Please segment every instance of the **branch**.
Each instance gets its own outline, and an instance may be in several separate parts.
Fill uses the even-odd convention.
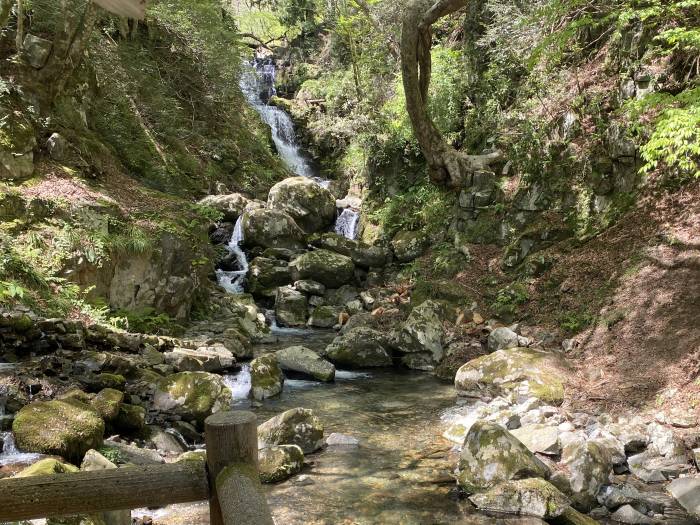
[[[271,39],[266,42],[261,39],[255,35],[251,33],[239,33],[240,38],[249,38],[259,43],[259,47],[263,47],[271,51],[272,49],[268,45],[280,38],[275,38]],[[285,36],[281,37],[282,38]]]
[[[359,10],[361,10],[374,29],[379,33],[383,32],[381,27],[372,14],[369,4],[364,0],[351,0]],[[388,37],[388,45],[389,51],[393,58],[397,60],[399,59],[400,53],[399,45],[390,34]]]

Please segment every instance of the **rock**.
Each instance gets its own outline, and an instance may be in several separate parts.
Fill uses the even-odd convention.
[[[21,471],[15,475],[16,478],[20,478],[38,476],[44,476],[57,474],[72,473],[78,472],[80,470],[72,464],[64,463],[54,458],[47,458],[39,461]]]
[[[614,485],[604,485],[600,487],[596,497],[598,503],[610,509],[616,509],[624,505],[634,503],[639,499],[640,495],[639,491],[633,486],[629,484],[625,484],[620,486]]]
[[[567,507],[560,516],[551,522],[556,525],[600,525],[600,522],[575,510],[571,507]]]
[[[441,361],[444,355],[443,345],[444,329],[440,315],[443,309],[441,305],[433,301],[425,301],[414,309],[398,331],[395,344],[396,348],[405,353],[422,353],[429,354],[433,365]]]
[[[201,347],[195,350],[184,348],[174,348],[171,352],[167,352],[163,354],[166,363],[172,366],[177,372],[194,371],[219,372],[231,367],[236,362],[232,352],[221,346],[213,346],[211,347]]]
[[[329,288],[337,288],[352,281],[354,277],[354,264],[350,258],[327,250],[319,249],[304,254],[294,259],[289,265],[292,270],[292,274],[296,280],[307,279],[312,279],[320,283]]]
[[[642,525],[649,524],[653,525],[659,522],[639,512],[630,505],[625,505],[621,507],[610,516],[611,519],[616,522],[634,525]]]
[[[326,445],[330,447],[336,446],[337,447],[359,447],[360,443],[358,439],[352,436],[347,435],[338,433],[331,433],[326,439]]]
[[[90,406],[106,421],[110,422],[116,419],[119,414],[122,401],[124,397],[124,393],[118,390],[110,389],[103,389],[90,402]]]
[[[397,260],[401,263],[407,263],[421,256],[424,252],[428,245],[428,239],[422,234],[418,232],[408,231],[403,231],[396,234],[391,243],[394,254]]]
[[[685,447],[680,439],[676,436],[672,430],[662,425],[656,423],[652,423],[648,426],[649,438],[649,446],[655,450],[659,454],[663,456],[670,457],[680,456],[685,454]]]
[[[315,281],[311,280],[299,280],[294,283],[294,288],[299,291],[308,295],[324,296],[326,289],[324,285]]]
[[[301,471],[304,461],[304,455],[300,447],[296,445],[280,445],[261,449],[259,452],[259,468],[260,478],[263,483],[276,483],[287,479]]]
[[[81,465],[81,471],[96,471],[116,469],[117,466],[95,450],[90,449],[86,454]],[[131,525],[131,510],[118,510],[116,511],[105,512],[95,516],[107,525]]]
[[[559,439],[559,431],[556,426],[552,426],[540,424],[527,425],[511,431],[512,435],[519,439],[531,452],[551,455],[556,455],[560,453]]]
[[[619,440],[623,445],[626,454],[638,453],[645,449],[648,444],[648,434],[645,426],[640,424],[615,424],[607,426],[607,430]]]
[[[105,445],[101,450],[106,453],[105,451],[113,451],[119,459],[119,462],[133,465],[142,466],[158,464],[166,462],[156,450],[142,448],[119,441],[107,440]]]
[[[344,310],[339,307],[324,305],[326,306],[318,306],[312,310],[307,325],[318,328],[331,328],[339,323],[340,317]]]
[[[54,160],[60,161],[65,160],[66,151],[68,146],[66,139],[58,133],[54,132],[50,136],[47,140],[46,145],[46,149],[48,150],[50,158]]]
[[[505,350],[519,347],[519,339],[517,333],[506,327],[495,328],[489,335],[488,340],[488,348],[489,352],[494,352],[500,350]]]
[[[120,406],[119,413],[115,421],[112,422],[112,427],[120,432],[128,434],[131,433],[137,433],[145,428],[145,423],[146,409],[140,406],[122,403]]]
[[[587,442],[574,442],[563,447],[562,457],[570,473],[570,480],[574,507],[582,511],[590,511],[597,503],[596,497],[601,486],[608,484],[612,470],[612,462],[609,452],[597,443],[589,441]]]
[[[202,423],[206,417],[219,410],[228,408],[231,403],[231,393],[224,385],[221,377],[207,372],[182,372],[162,378],[157,383],[153,403],[155,409],[161,412],[178,415],[188,420],[195,420]]]
[[[281,248],[295,250],[303,248],[304,233],[291,216],[277,210],[265,209],[257,209],[244,212],[243,219],[244,242],[245,246],[260,246],[266,248]]]
[[[484,492],[470,496],[469,499],[478,509],[483,511],[532,516],[549,519],[560,516],[570,504],[568,498],[548,482],[541,479],[523,479],[501,483]]]
[[[240,193],[235,193],[226,195],[210,195],[200,200],[199,204],[213,208],[222,213],[224,221],[235,223],[240,215],[250,206],[251,201]]]
[[[186,448],[174,435],[169,433],[157,426],[153,425],[149,425],[147,428],[148,433],[147,444],[160,452],[172,454],[180,454],[184,452]]]
[[[690,515],[696,520],[700,520],[700,478],[680,478],[672,481],[668,487],[668,491],[686,511]]]
[[[261,424],[258,428],[258,439],[259,449],[275,445],[298,445],[304,454],[309,454],[321,448],[323,443],[323,427],[320,421],[311,410],[302,408],[294,408],[280,414]]]
[[[26,34],[23,41],[22,53],[25,59],[30,66],[36,69],[40,69],[45,66],[51,51],[53,45],[51,41],[31,34]]]
[[[302,346],[295,346],[278,351],[275,355],[282,370],[296,372],[320,381],[328,382],[333,381],[335,374],[335,366],[311,350]]]
[[[256,400],[263,400],[278,395],[282,392],[284,381],[284,376],[280,368],[277,360],[274,354],[267,354],[253,360],[250,364],[251,386],[251,396]]]
[[[392,366],[392,359],[386,349],[386,338],[381,332],[368,328],[359,327],[348,331],[335,338],[331,344],[327,346],[322,355],[330,361],[339,366],[351,368],[366,368]]]
[[[459,472],[458,483],[465,492],[472,494],[486,490],[502,482],[530,477],[547,477],[549,473],[549,468],[511,434],[506,429],[494,424],[479,420],[472,425],[465,438],[459,462]]]
[[[268,208],[281,211],[292,217],[296,222],[307,234],[316,232],[332,225],[336,215],[335,200],[331,192],[308,177],[292,177],[275,184],[270,190],[268,197]]]
[[[0,109],[0,119],[3,123],[3,129],[0,135],[0,180],[22,180],[31,176],[34,171],[34,156],[33,151],[37,144],[35,134],[35,130],[30,120],[19,112],[9,111],[5,109]]]
[[[17,445],[20,449],[30,452],[61,456],[72,462],[79,462],[90,448],[99,448],[103,442],[104,430],[104,422],[98,414],[87,405],[76,400],[53,400],[44,402],[34,402],[26,406],[16,415],[12,427]]]
[[[275,301],[275,315],[278,323],[284,326],[303,326],[307,324],[308,301],[306,296],[290,287],[288,286],[278,288]]]
[[[265,296],[278,287],[289,285],[292,281],[291,272],[287,262],[276,259],[264,257],[257,257],[251,261],[247,278],[247,289],[253,294],[257,296]]]
[[[309,241],[312,246],[325,249],[343,255],[350,257],[354,263],[358,266],[366,269],[383,267],[390,261],[391,255],[389,249],[382,247],[369,245],[359,241],[349,239],[341,235],[334,233],[326,233],[314,236]]]

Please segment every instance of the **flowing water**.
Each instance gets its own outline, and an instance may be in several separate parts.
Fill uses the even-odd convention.
[[[360,216],[359,212],[350,208],[346,208],[341,212],[336,221],[335,226],[335,232],[349,239],[356,239]]]
[[[242,225],[243,219],[242,215],[237,218],[232,236],[227,246],[228,252],[235,257],[239,269],[234,271],[225,271],[220,269],[216,271],[217,279],[218,283],[228,292],[234,294],[238,294],[243,293],[244,289],[245,279],[249,269],[247,257],[241,246],[244,239],[243,229]]]

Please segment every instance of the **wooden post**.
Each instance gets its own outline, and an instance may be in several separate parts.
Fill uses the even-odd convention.
[[[256,416],[250,411],[229,411],[216,413],[205,420],[205,437],[210,486],[210,525],[230,525],[234,523],[238,525],[273,525],[272,517],[261,489],[258,474],[258,448]],[[220,493],[226,497],[220,499]]]

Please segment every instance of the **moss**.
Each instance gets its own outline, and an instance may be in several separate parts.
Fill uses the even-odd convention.
[[[123,392],[110,388],[106,388],[99,392],[92,400],[90,404],[104,420],[109,421],[114,420],[119,415],[122,402],[124,398]]]
[[[18,473],[15,477],[19,478],[37,476],[44,476],[56,474],[73,473],[79,471],[79,468],[73,465],[61,462],[59,460],[52,458],[47,458],[37,462]]]

